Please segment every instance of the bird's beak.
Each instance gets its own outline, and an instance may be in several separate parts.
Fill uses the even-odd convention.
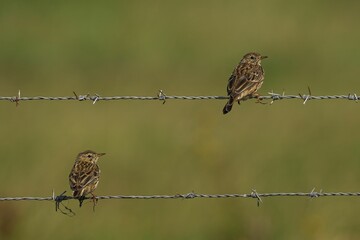
[[[98,153],[97,155],[100,157],[101,156],[105,155],[107,153]]]
[[[261,60],[262,59],[268,58],[268,56],[261,56]]]

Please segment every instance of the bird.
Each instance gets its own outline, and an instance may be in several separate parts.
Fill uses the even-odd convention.
[[[261,60],[262,60],[268,57],[255,52],[251,52],[244,55],[240,62],[234,70],[229,79],[227,87],[227,92],[229,99],[223,109],[223,114],[226,114],[231,111],[234,101],[238,101],[239,105],[241,100],[246,100],[252,97],[260,97],[256,92],[260,89],[263,83],[264,77],[264,71],[261,65]]]
[[[70,187],[73,191],[73,197],[79,199],[79,206],[81,207],[86,195],[90,194],[93,196],[94,204],[94,209],[96,204],[95,200],[95,196],[93,193],[97,186],[99,182],[100,172],[99,166],[97,164],[98,159],[106,153],[97,153],[91,150],[86,150],[86,151],[79,153],[76,158],[75,162],[71,171],[69,175],[69,181]]]

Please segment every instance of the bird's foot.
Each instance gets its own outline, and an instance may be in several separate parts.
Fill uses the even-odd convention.
[[[95,207],[97,204],[98,200],[95,195],[91,193],[93,202],[93,210],[95,213]]]
[[[81,196],[78,198],[79,202],[79,207],[81,207],[83,203],[84,199],[85,201],[85,196]]]
[[[254,93],[253,95],[252,93],[252,97],[257,99],[255,103],[266,104],[267,104],[265,101],[264,103],[262,99],[259,98],[261,97],[258,93]]]

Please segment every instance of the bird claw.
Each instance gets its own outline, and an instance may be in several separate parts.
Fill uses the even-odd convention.
[[[85,196],[81,196],[78,198],[79,202],[79,207],[82,207],[83,201],[85,200]]]
[[[95,213],[95,206],[97,205],[98,201],[98,200],[95,195],[91,193],[93,202],[93,210]]]
[[[258,93],[254,93],[253,95],[252,93],[252,97],[257,99],[255,103],[266,104],[268,103],[263,102],[262,99],[259,98],[261,97]]]

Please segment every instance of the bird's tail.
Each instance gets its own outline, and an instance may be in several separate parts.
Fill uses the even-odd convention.
[[[230,95],[230,98],[228,102],[226,104],[223,109],[223,114],[226,114],[231,111],[233,104],[234,100]]]

